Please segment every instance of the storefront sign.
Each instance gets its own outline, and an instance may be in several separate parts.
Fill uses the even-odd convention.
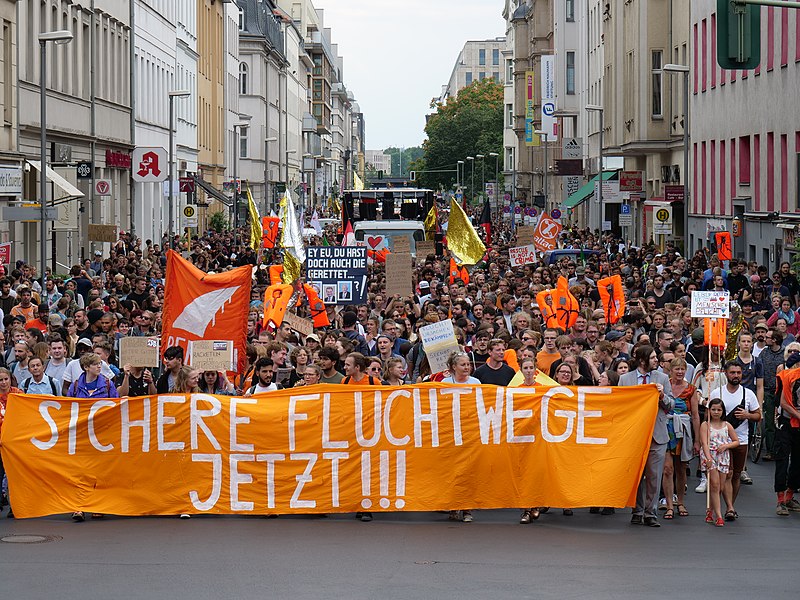
[[[18,197],[22,195],[23,189],[23,171],[21,166],[0,166],[0,196],[11,196]]]

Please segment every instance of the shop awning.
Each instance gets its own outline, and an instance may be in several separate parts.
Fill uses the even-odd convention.
[[[232,198],[230,198],[210,184],[199,177],[192,176],[192,178],[196,184],[203,189],[206,193],[219,201],[229,208],[232,207],[233,203]]]
[[[53,201],[58,201],[85,197],[85,194],[56,172],[51,167],[46,167],[46,175],[47,179],[54,184]],[[41,165],[40,161],[29,160],[28,163],[39,172],[41,172]]]
[[[599,175],[593,178],[586,184],[573,194],[564,202],[564,206],[571,209],[577,206],[594,194],[594,186],[598,179]],[[603,171],[603,181],[611,179],[617,175],[618,171]]]

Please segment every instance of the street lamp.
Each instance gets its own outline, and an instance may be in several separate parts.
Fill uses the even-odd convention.
[[[169,103],[169,156],[168,179],[169,232],[170,238],[170,248],[174,249],[174,146],[174,99],[189,97],[192,93],[187,90],[173,90],[168,93]]]
[[[343,156],[344,162],[345,167],[342,182],[342,191],[347,190],[348,172],[348,165],[352,155],[351,149],[347,148],[344,152]]]
[[[481,185],[481,189],[480,193],[483,195],[484,194],[485,186],[485,156],[482,154],[478,154],[477,153],[476,158],[481,160],[482,162],[482,170]]]
[[[40,229],[40,251],[41,281],[42,293],[45,294],[46,280],[46,236],[47,230],[46,207],[47,183],[46,147],[47,143],[46,138],[46,46],[49,41],[62,44],[69,43],[73,38],[73,34],[67,30],[56,30],[58,31],[45,32],[38,35],[40,46],[40,164],[40,216],[41,220]]]
[[[270,137],[265,139],[265,164],[264,173],[265,177],[264,192],[264,209],[268,206],[270,195],[270,175],[271,171],[270,166],[270,162],[269,143],[278,141],[278,137]],[[280,163],[279,166],[279,170],[278,179],[280,176]]]
[[[684,256],[688,256],[689,250],[689,232],[688,228],[689,218],[689,158],[690,130],[689,132],[689,79],[690,69],[687,65],[674,64],[670,63],[663,66],[663,71],[674,74],[681,72],[684,76],[683,105],[684,124],[683,127],[683,173],[682,178],[684,182],[684,213],[683,217],[684,243]]]
[[[233,159],[233,220],[234,244],[236,244],[236,238],[238,226],[239,209],[238,211],[239,196],[237,170],[239,151],[239,129],[249,126],[249,121],[252,117],[249,115],[239,114],[240,122],[233,124],[234,138]]]
[[[471,204],[474,204],[475,195],[474,194],[474,165],[475,157],[467,156],[466,159],[467,161],[471,161],[472,166],[470,190],[471,192]]]
[[[543,187],[545,211],[549,208],[547,203],[548,197],[548,174],[549,168],[548,153],[549,137],[547,131],[537,130],[533,133],[543,138],[544,144],[544,157],[543,180]]]
[[[462,180],[464,172],[464,165],[465,163],[462,159],[457,162],[457,177],[456,188],[460,187],[462,183]]]
[[[495,171],[494,196],[496,208],[495,211],[495,218],[497,219],[499,216],[499,207],[500,203],[499,190],[499,153],[490,152],[488,157],[495,157]]]
[[[600,218],[600,227],[599,227],[601,238],[602,236],[604,215],[603,206],[603,144],[604,124],[603,120],[604,116],[604,107],[597,105],[586,105],[585,109],[590,112],[595,112],[599,113],[599,187],[598,198]]]

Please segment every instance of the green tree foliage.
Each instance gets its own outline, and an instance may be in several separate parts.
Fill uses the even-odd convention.
[[[391,147],[384,150],[384,153],[391,156],[391,166],[392,164],[391,174],[386,173],[386,176],[399,177],[406,177],[412,169],[410,165],[423,156],[424,152],[423,147],[414,147],[402,149],[394,147]],[[401,153],[402,155],[402,172],[401,169]]]
[[[208,224],[209,227],[218,233],[222,233],[224,231],[228,229],[228,221],[226,215],[223,211],[213,212],[209,217]]]
[[[491,78],[486,78],[460,90],[456,98],[450,98],[446,104],[432,103],[431,107],[437,111],[429,117],[425,130],[428,137],[423,144],[424,156],[409,168],[419,171],[451,169],[452,173],[421,172],[417,177],[420,187],[449,190],[454,188],[456,181],[456,165],[459,160],[465,161],[465,193],[469,198],[472,194],[469,187],[472,168],[466,157],[481,154],[485,156],[486,181],[494,179],[495,159],[488,156],[491,151],[500,154],[500,167],[502,171],[503,147],[503,87]],[[481,162],[476,160],[475,169],[476,178],[475,189],[479,191]]]

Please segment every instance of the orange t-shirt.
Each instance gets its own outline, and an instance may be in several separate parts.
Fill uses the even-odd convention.
[[[365,375],[360,381],[356,381],[350,376],[344,378],[341,383],[347,385],[382,385],[381,381],[371,376]]]
[[[553,363],[561,359],[561,355],[559,352],[549,353],[543,350],[538,352],[536,358],[536,364],[538,369],[545,373],[549,373]]]

